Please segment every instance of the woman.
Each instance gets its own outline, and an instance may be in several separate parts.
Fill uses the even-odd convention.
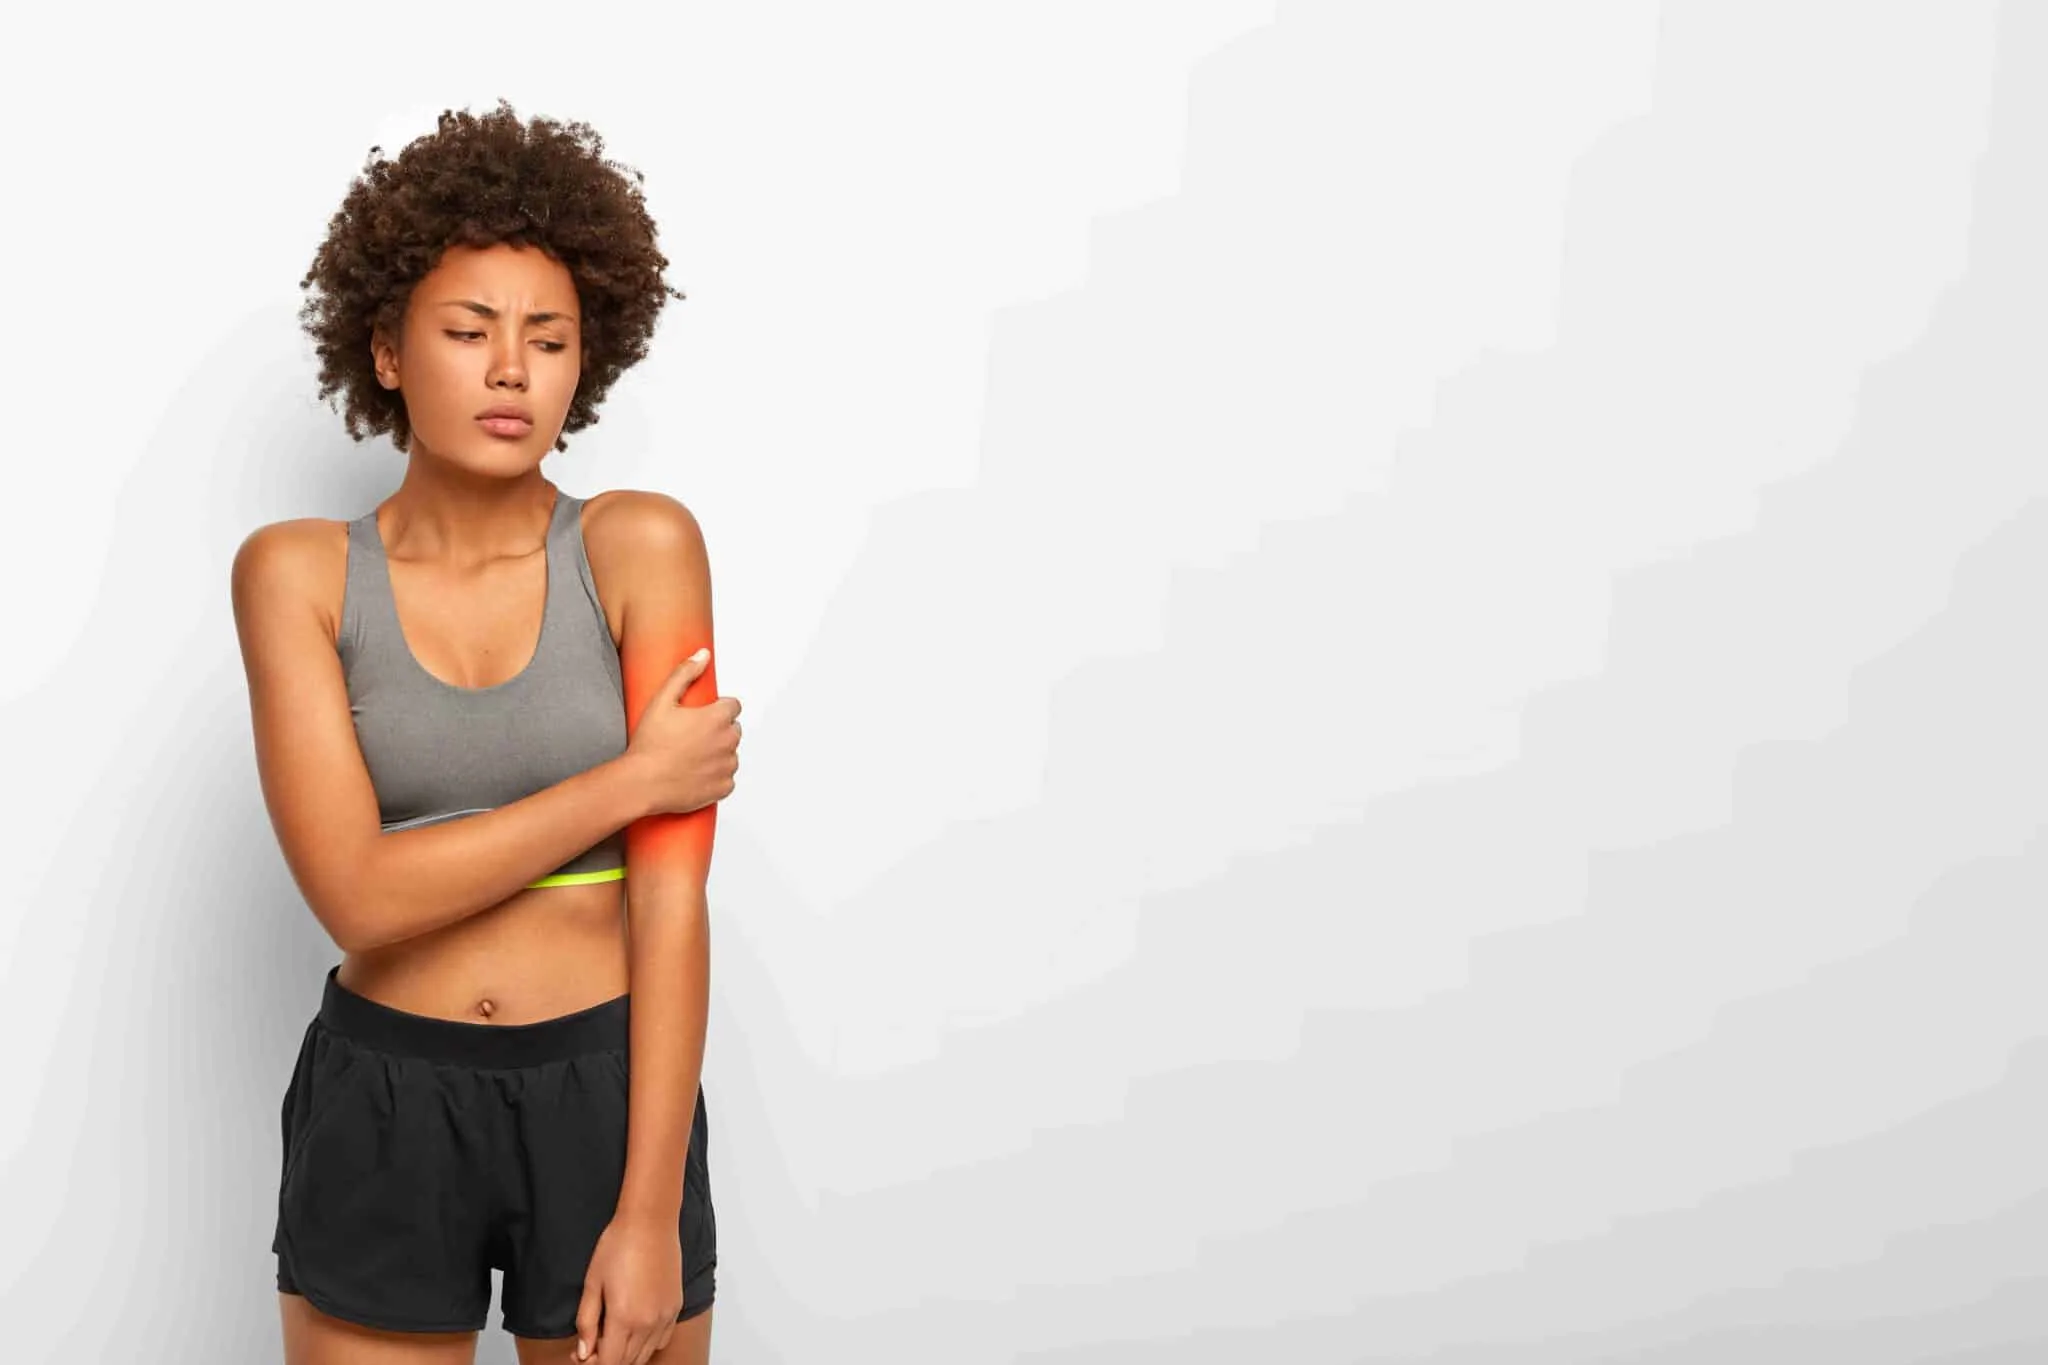
[[[701,1075],[709,990],[706,882],[718,801],[735,788],[740,704],[716,695],[709,572],[701,529],[679,501],[630,489],[577,498],[542,476],[541,459],[591,422],[612,382],[642,356],[669,289],[643,200],[586,124],[519,120],[504,103],[484,117],[450,112],[394,160],[372,160],[347,194],[304,281],[324,398],[341,392],[352,437],[386,434],[409,459],[401,485],[353,522],[298,518],[258,528],[235,556],[232,590],[265,801],[295,884],[344,957],[328,975],[282,1104],[283,1160],[274,1246],[287,1364],[472,1361],[489,1304],[491,1266],[504,1270],[502,1318],[521,1360],[676,1365],[707,1360],[716,1253]]]

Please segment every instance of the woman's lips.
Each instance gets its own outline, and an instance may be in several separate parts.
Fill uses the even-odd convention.
[[[532,423],[523,419],[508,417],[491,417],[478,419],[480,425],[488,432],[499,437],[514,438],[526,436],[532,429]]]

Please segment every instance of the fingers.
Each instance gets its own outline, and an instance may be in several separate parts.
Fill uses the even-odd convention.
[[[649,1329],[645,1360],[652,1363],[667,1346],[676,1326],[676,1316],[680,1311],[680,1304],[675,1311],[668,1314]]]
[[[672,1308],[654,1322],[645,1330],[643,1354],[633,1358],[636,1365],[647,1365],[666,1347],[675,1330],[682,1305],[679,1299]]]
[[[587,1365],[646,1365],[668,1342],[674,1331],[681,1303],[673,1311],[646,1325],[629,1325],[625,1317],[615,1317],[607,1310],[602,1326],[602,1333]],[[582,1333],[582,1321],[579,1315],[578,1328]]]
[[[652,1330],[645,1328],[628,1329],[622,1326],[614,1331],[608,1325],[607,1333],[601,1345],[600,1365],[645,1365],[652,1343]]]
[[[623,1319],[614,1324],[608,1313],[604,1325],[605,1335],[594,1358],[595,1365],[648,1365],[668,1344],[676,1329],[682,1304],[679,1299],[673,1309],[643,1326],[629,1326]]]

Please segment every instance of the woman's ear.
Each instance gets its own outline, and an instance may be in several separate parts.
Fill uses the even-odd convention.
[[[396,344],[380,326],[373,328],[371,347],[374,368],[379,383],[387,389],[399,388],[399,356]]]

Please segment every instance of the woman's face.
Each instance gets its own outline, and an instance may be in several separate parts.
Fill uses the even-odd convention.
[[[407,305],[400,342],[395,348],[381,332],[372,341],[380,383],[401,391],[412,433],[412,448],[483,474],[511,475],[535,466],[556,442],[581,375],[580,313],[574,281],[566,267],[537,248],[500,244],[485,248],[452,246],[415,288]],[[526,420],[487,417],[496,407],[518,411]]]

